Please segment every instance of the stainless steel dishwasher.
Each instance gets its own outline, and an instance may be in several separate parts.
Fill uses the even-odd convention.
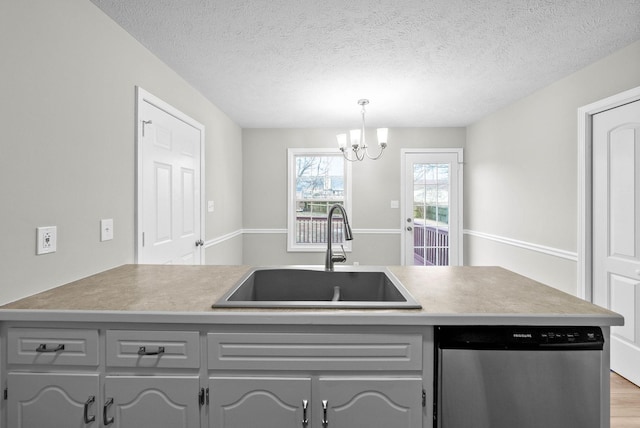
[[[602,352],[604,341],[601,329],[597,327],[538,327],[500,326],[462,327],[436,327],[436,381],[434,427],[441,428],[582,428],[600,427]]]

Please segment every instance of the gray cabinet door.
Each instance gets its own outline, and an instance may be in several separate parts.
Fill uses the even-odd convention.
[[[299,428],[304,426],[303,421],[305,417],[310,419],[311,393],[311,378],[305,377],[300,378],[290,377],[213,377],[209,379],[210,397],[210,427],[223,428]],[[304,409],[305,400],[308,407]]]
[[[104,414],[100,415],[105,419],[104,423],[115,428],[121,427],[150,428],[164,427],[179,428],[200,428],[200,408],[198,399],[199,381],[198,376],[106,376],[105,381],[105,405]]]
[[[99,427],[98,417],[99,411],[97,399],[99,389],[99,375],[95,373],[67,373],[63,374],[55,373],[9,373],[7,383],[9,393],[7,409],[8,415],[8,426],[14,428],[49,427]],[[85,406],[87,420],[96,419],[91,422],[85,423]]]
[[[318,381],[318,395],[314,397],[313,410],[313,427],[327,426],[333,428],[422,428],[422,379],[418,377],[405,377],[401,378],[379,377],[320,377]]]

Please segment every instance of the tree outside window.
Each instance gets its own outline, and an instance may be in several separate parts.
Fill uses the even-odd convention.
[[[313,150],[289,149],[289,194],[290,206],[289,211],[288,246],[290,251],[310,251],[326,249],[327,229],[327,215],[330,208],[333,204],[342,204],[349,213],[349,189],[348,172],[349,168],[341,153],[319,149]],[[331,228],[332,242],[348,246],[348,241],[344,241],[344,231],[342,218],[338,215],[333,218]]]

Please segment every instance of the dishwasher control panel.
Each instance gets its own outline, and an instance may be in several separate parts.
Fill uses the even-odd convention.
[[[584,326],[442,326],[436,328],[436,337],[439,349],[475,349],[530,350],[569,349],[576,350],[580,349],[595,350],[603,350],[604,338],[600,327]]]

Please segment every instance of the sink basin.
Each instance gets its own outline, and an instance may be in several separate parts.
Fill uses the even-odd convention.
[[[229,292],[212,306],[215,307],[278,308],[304,308],[385,309],[400,308],[404,309],[421,308],[421,306],[386,268],[375,268],[327,272],[321,269],[282,267],[274,268],[256,268],[247,273]]]

